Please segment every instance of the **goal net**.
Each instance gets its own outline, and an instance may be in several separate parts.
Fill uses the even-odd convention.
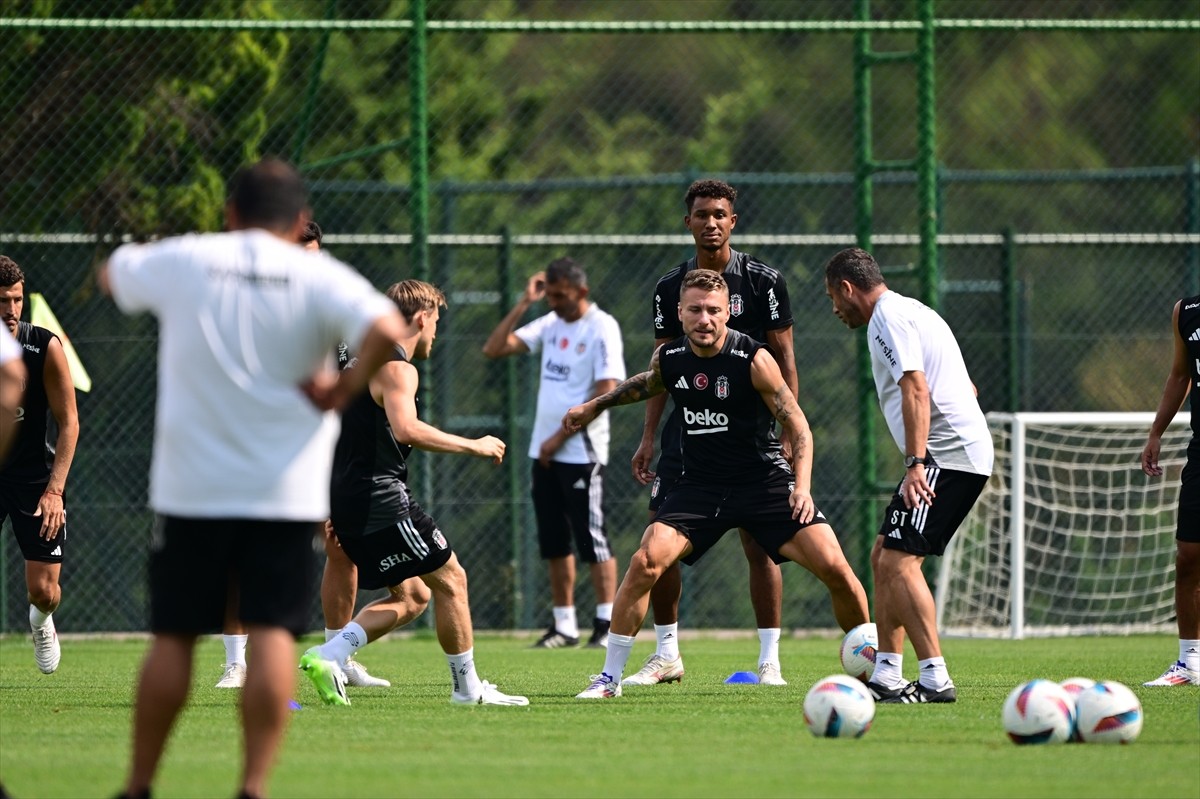
[[[1165,474],[1152,479],[1140,470],[1140,454],[1154,415],[1149,413],[1020,413],[988,415],[996,450],[995,471],[974,509],[955,535],[943,558],[936,591],[939,629],[946,635],[1013,637],[1170,631],[1174,625],[1175,522],[1180,479],[1191,434],[1184,414],[1179,415],[1163,435],[1160,461]]]

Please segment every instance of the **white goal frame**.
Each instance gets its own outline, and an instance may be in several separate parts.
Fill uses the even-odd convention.
[[[1032,483],[1031,470],[1047,472],[1047,463],[1030,463],[1028,428],[1060,426],[1066,431],[1093,426],[1099,430],[1118,428],[1142,435],[1134,453],[1128,437],[1118,462],[1122,480],[1125,458],[1134,473],[1119,495],[1120,506],[1163,519],[1169,509],[1170,524],[1156,522],[1150,535],[1159,562],[1166,547],[1174,551],[1175,513],[1178,501],[1179,479],[1191,434],[1188,413],[1178,414],[1164,434],[1161,461],[1165,474],[1152,479],[1140,474],[1139,454],[1156,414],[1152,413],[995,413],[987,415],[997,446],[996,469],[976,506],[950,543],[942,559],[936,585],[937,627],[947,636],[1018,638],[1082,634],[1121,634],[1170,631],[1173,627],[1173,605],[1165,607],[1164,592],[1173,596],[1174,563],[1159,576],[1155,571],[1133,575],[1155,595],[1154,605],[1137,620],[1113,623],[1100,619],[1031,625],[1027,619],[1028,517],[1038,512],[1026,483]],[[1079,557],[1078,549],[1064,553],[1063,562]],[[981,558],[985,569],[966,562],[965,558]],[[990,599],[970,596],[974,591],[993,594]],[[1007,576],[1007,609],[1001,589]],[[1097,473],[1097,481],[1106,480],[1104,473]],[[1054,554],[1039,553],[1044,561]]]

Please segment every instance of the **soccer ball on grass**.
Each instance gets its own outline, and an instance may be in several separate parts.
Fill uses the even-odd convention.
[[[805,721],[814,736],[834,738],[859,738],[870,728],[875,712],[875,702],[864,683],[847,675],[837,674],[818,680],[809,690],[804,700],[803,706]]]
[[[875,669],[876,653],[878,646],[878,637],[876,624],[868,622],[857,626],[847,632],[842,641],[840,652],[840,657],[843,668],[848,675],[865,682],[871,678]]]
[[[1068,741],[1073,733],[1075,721],[1074,703],[1070,695],[1057,683],[1042,679],[1035,679],[1019,685],[1010,692],[1003,707],[1002,718],[1005,731],[1013,742],[1021,745],[1033,744],[1061,743]]]
[[[1079,735],[1084,742],[1095,743],[1130,743],[1138,737],[1143,724],[1143,712],[1137,696],[1124,684],[1114,681],[1103,681],[1079,693],[1076,702],[1077,723]]]

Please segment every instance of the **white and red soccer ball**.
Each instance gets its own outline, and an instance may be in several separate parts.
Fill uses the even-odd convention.
[[[840,657],[843,668],[847,674],[865,683],[872,677],[875,668],[876,654],[878,646],[878,637],[876,624],[868,622],[857,626],[846,633],[841,644]]]
[[[814,736],[833,738],[859,738],[870,728],[875,712],[875,701],[863,682],[843,674],[837,674],[818,680],[808,691],[803,704],[805,722]]]

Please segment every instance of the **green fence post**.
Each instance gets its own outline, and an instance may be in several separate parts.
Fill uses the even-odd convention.
[[[508,496],[511,557],[510,564],[512,585],[511,616],[513,627],[526,627],[524,592],[524,523],[521,507],[524,474],[521,467],[525,464],[525,459],[516,456],[520,433],[518,418],[520,412],[518,358],[506,358],[504,362],[504,402],[509,455],[507,459]],[[511,228],[502,228],[499,268],[502,300],[500,311],[501,315],[513,304],[516,290],[513,272],[514,246]]]
[[[938,232],[937,199],[936,125],[934,52],[935,37],[933,0],[918,0],[918,10],[921,26],[918,36],[917,55],[917,112],[918,116],[917,155],[918,201],[920,239],[919,272],[923,292],[922,301],[936,310],[940,308],[941,289],[938,260],[937,236]]]
[[[1001,269],[1002,275],[1002,301],[1006,327],[1006,364],[1008,388],[1007,392],[1006,411],[1013,413],[1020,411],[1021,389],[1019,335],[1020,316],[1018,301],[1015,256],[1015,235],[1012,227],[1007,227],[1003,230],[1002,257]]]
[[[429,222],[428,167],[427,48],[426,0],[411,0],[410,11],[412,26],[409,36],[410,97],[410,121],[411,133],[409,142],[411,162],[411,235],[411,265],[413,278],[428,280],[428,227]]]
[[[1188,172],[1186,186],[1185,208],[1188,232],[1195,234],[1200,234],[1200,159],[1192,159],[1188,165]],[[1200,244],[1193,243],[1188,246],[1189,295],[1200,294]]]

